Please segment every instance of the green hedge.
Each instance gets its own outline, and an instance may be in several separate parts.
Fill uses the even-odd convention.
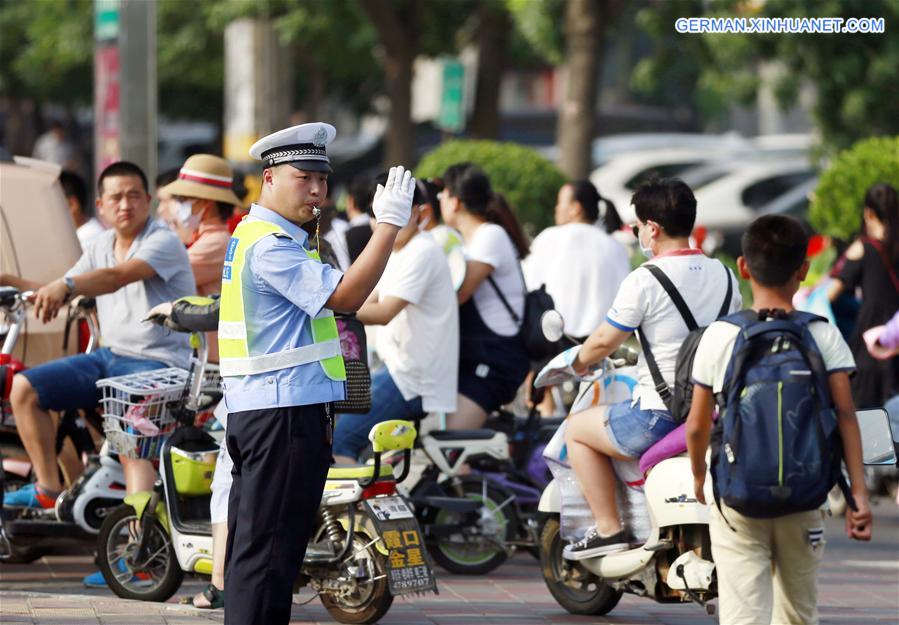
[[[813,227],[822,233],[845,240],[852,238],[860,228],[864,196],[868,188],[875,183],[884,182],[899,188],[899,137],[879,137],[861,140],[851,148],[838,154],[828,168],[822,175],[810,205],[810,220]]]
[[[549,161],[532,149],[513,143],[488,141],[454,140],[442,144],[423,158],[415,172],[417,178],[440,177],[449,166],[461,162],[471,162],[481,167],[490,178],[493,188],[504,196],[526,228],[532,234],[553,224],[553,215],[558,190],[566,181],[560,171]]]

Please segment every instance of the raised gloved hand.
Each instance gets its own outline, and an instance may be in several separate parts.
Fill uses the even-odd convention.
[[[390,169],[385,185],[378,185],[373,200],[372,207],[377,223],[386,223],[402,228],[407,224],[410,218],[412,202],[415,186],[415,180],[410,172],[400,165]]]

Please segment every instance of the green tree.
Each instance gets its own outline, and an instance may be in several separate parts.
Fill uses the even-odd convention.
[[[853,147],[838,154],[822,175],[810,205],[810,219],[813,226],[819,231],[847,241],[858,232],[861,223],[863,199],[868,188],[877,183],[887,183],[899,189],[899,136],[870,138],[856,143]]]
[[[779,104],[785,108],[796,103],[802,80],[809,80],[817,92],[813,113],[828,151],[845,148],[864,136],[899,133],[899,119],[895,105],[899,80],[899,39],[890,35],[889,27],[899,22],[899,0],[768,0],[764,2],[750,2],[746,0],[673,0],[654,3],[640,12],[638,18],[640,25],[656,42],[656,55],[639,63],[633,75],[633,85],[645,94],[692,94],[694,102],[706,121],[722,116],[732,103],[751,104],[760,86],[759,65],[767,60],[777,62],[780,68],[771,85]],[[699,16],[781,17],[883,17],[887,28],[886,34],[680,34],[673,31],[676,18]]]
[[[66,2],[47,0],[24,2],[16,0],[0,0],[0,94],[11,97],[29,97],[41,100],[75,104],[91,102],[93,87],[91,73],[93,50],[92,0],[73,0]]]
[[[555,166],[532,149],[510,142],[455,140],[446,142],[425,156],[414,172],[417,178],[440,177],[450,165],[462,162],[471,162],[479,166],[489,177],[494,190],[502,194],[531,234],[553,224],[553,210],[558,190],[566,180]]]

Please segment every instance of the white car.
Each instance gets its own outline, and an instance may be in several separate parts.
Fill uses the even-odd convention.
[[[612,200],[622,220],[628,224],[635,220],[634,210],[630,204],[633,193],[637,186],[653,175],[661,178],[676,177],[713,159],[730,160],[732,154],[728,151],[685,149],[673,149],[641,150],[618,156],[592,173],[590,179],[603,197]]]
[[[732,169],[729,173],[698,187],[695,191],[697,202],[697,214],[696,225],[727,233],[742,230],[768,205],[779,197],[808,182],[817,176],[806,158],[792,159],[750,159],[731,163]],[[684,175],[688,180],[691,175]]]

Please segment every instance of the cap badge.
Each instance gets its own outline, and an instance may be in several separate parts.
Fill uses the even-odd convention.
[[[326,145],[328,133],[324,128],[319,128],[315,133],[312,139],[312,143],[317,147],[323,147]]]

